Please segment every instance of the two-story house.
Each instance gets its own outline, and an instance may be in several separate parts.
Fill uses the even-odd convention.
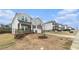
[[[13,19],[12,24],[12,34],[16,34],[29,33],[33,32],[36,33],[41,33],[42,31],[42,22],[40,18],[38,17],[33,18],[30,16],[26,14],[22,13],[16,13],[16,14]]]
[[[43,30],[47,31],[56,30],[56,28],[57,26],[55,21],[50,21],[43,24]]]
[[[32,18],[28,15],[23,13],[16,13],[16,14],[13,19],[12,24],[12,34],[27,33],[30,33],[31,31],[31,22]]]

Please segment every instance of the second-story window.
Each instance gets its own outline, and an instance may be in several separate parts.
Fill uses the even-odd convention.
[[[22,20],[24,21],[24,16],[22,16]]]
[[[42,26],[40,25],[37,26],[38,29],[42,29]]]
[[[25,17],[25,21],[27,22],[27,17]]]

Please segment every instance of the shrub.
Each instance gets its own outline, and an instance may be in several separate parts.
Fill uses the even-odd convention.
[[[6,28],[0,28],[0,33],[11,33],[11,29],[10,28],[4,29]]]

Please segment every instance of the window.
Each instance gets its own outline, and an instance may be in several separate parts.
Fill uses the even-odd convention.
[[[43,27],[40,25],[38,25],[37,28],[40,29]]]
[[[33,24],[33,28],[36,28],[35,24],[34,26]]]
[[[24,21],[24,17],[23,15],[21,19]]]
[[[22,30],[24,31],[24,26],[22,26]]]
[[[20,20],[22,19],[19,17],[15,19]]]

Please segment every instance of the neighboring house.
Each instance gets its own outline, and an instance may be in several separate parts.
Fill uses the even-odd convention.
[[[70,31],[75,30],[75,29],[69,26],[68,28]]]
[[[68,31],[75,30],[75,29],[67,25],[63,25],[63,31]]]
[[[31,22],[32,18],[28,15],[23,13],[16,13],[16,14],[13,19],[12,24],[12,34],[25,33],[30,33],[31,31]]]
[[[60,24],[58,24],[58,29],[56,30],[61,31],[65,30],[64,29],[64,25]]]
[[[74,28],[67,26],[69,25],[64,25],[60,24],[55,21],[50,21],[43,24],[43,30],[48,31],[62,31],[67,30],[65,31],[70,30]]]
[[[34,19],[33,17],[32,24],[32,31],[35,33],[42,33],[42,25],[43,23],[41,19],[42,18],[36,17]]]
[[[64,30],[67,30],[68,29],[68,25],[64,25]]]
[[[67,25],[64,25],[64,31],[67,31],[71,30],[71,27]]]
[[[56,29],[56,25],[57,26],[55,21],[50,21],[43,24],[43,30],[47,31],[54,30]]]

